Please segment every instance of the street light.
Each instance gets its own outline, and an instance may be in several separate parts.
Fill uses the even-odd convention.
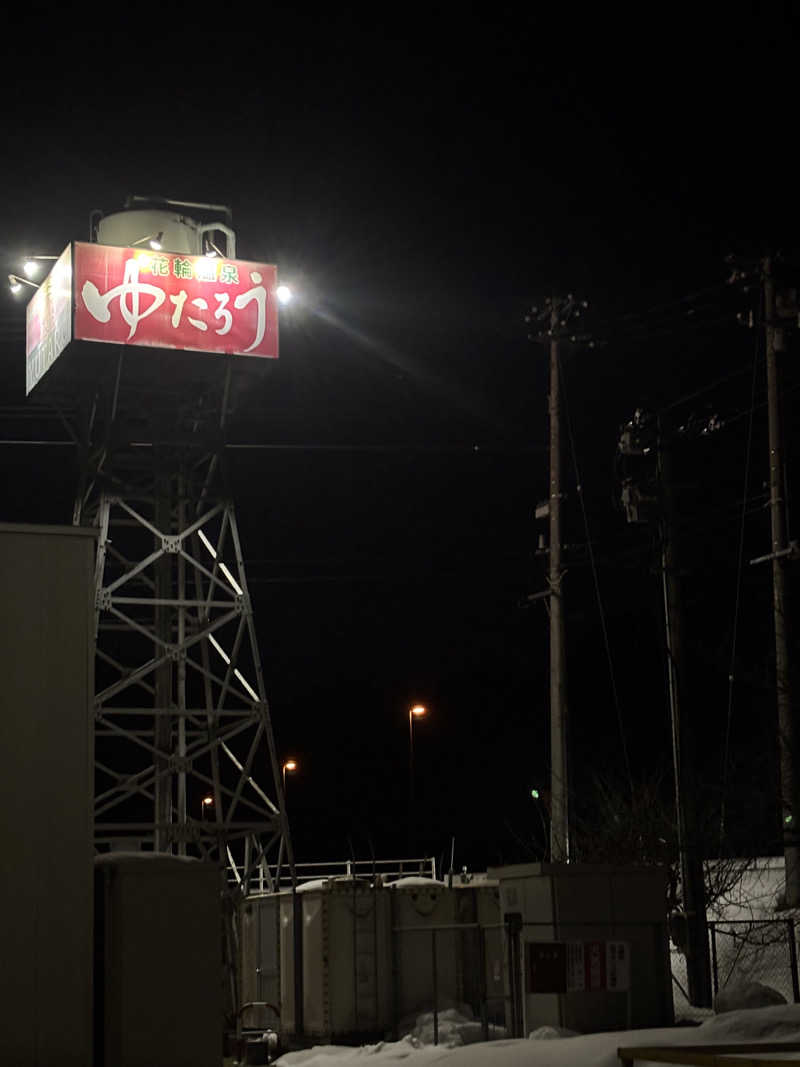
[[[413,731],[414,721],[424,717],[427,713],[427,708],[421,704],[415,704],[410,707],[408,712],[409,730],[409,810],[408,814],[409,828],[409,848],[410,858],[412,857],[416,847],[415,834],[415,814],[413,744]]]
[[[33,278],[38,274],[41,268],[41,263],[38,261],[47,260],[54,261],[59,258],[54,255],[38,255],[33,255],[27,256],[23,265],[24,272],[28,278]]]
[[[205,821],[206,815],[206,810],[212,807],[214,803],[214,799],[212,795],[204,795],[201,801],[201,820]]]
[[[292,773],[296,771],[298,766],[296,760],[292,758],[290,758],[283,763],[282,768],[283,784],[284,796],[286,789],[286,776],[287,772]]]
[[[163,230],[155,234],[150,234],[133,241],[131,247],[133,247],[148,242],[150,248],[155,251],[162,251]]]
[[[39,285],[27,279],[12,273],[11,272],[8,276],[9,287],[12,293],[17,293],[21,291],[23,285],[27,285],[35,289],[41,288]]]

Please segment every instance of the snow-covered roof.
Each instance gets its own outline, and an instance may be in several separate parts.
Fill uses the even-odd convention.
[[[416,875],[405,876],[392,881],[383,882],[385,886],[393,888],[429,887],[444,887],[445,883],[437,879]]]

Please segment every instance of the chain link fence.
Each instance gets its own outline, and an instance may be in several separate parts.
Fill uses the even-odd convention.
[[[779,992],[788,1003],[800,1003],[800,986],[798,982],[797,931],[794,919],[790,918],[709,921],[708,926],[713,992],[715,998],[726,989],[744,983],[759,983]],[[674,1002],[676,1018],[696,1021],[713,1014],[712,1009],[701,1009],[688,1004],[688,982],[685,956],[673,947],[671,957]]]

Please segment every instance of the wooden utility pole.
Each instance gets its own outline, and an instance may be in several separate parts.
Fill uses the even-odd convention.
[[[570,862],[568,751],[567,746],[567,715],[562,550],[561,527],[561,453],[559,340],[564,339],[594,347],[588,336],[571,333],[570,320],[577,318],[588,305],[586,301],[578,301],[570,294],[564,299],[551,298],[545,301],[544,309],[533,308],[525,321],[539,324],[538,333],[528,335],[529,340],[547,344],[549,349],[549,490],[547,504],[537,508],[537,517],[547,516],[549,521],[548,576],[546,590],[533,595],[530,600],[547,597],[550,619],[550,687],[551,792],[550,803],[550,858],[552,862]]]
[[[554,300],[550,309],[549,464],[549,565],[548,576],[550,615],[550,723],[551,745],[551,801],[550,854],[552,862],[568,862],[570,857],[567,747],[567,713],[565,659],[565,638],[562,587],[563,574],[561,559],[561,470],[559,362],[558,341],[561,310]]]
[[[786,505],[784,497],[785,476],[783,456],[780,408],[780,384],[776,353],[777,326],[775,291],[771,257],[762,259],[768,415],[771,550],[776,680],[782,829],[785,864],[786,907],[800,907],[800,836],[797,829],[800,816],[800,784],[798,780],[798,739],[794,715],[788,644],[788,609],[785,570],[791,550],[787,540]]]

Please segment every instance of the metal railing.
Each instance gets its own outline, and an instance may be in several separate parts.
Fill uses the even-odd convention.
[[[485,1042],[507,1036],[506,1022],[514,994],[508,992],[505,967],[510,956],[505,923],[485,924],[466,922],[392,927],[394,945],[392,960],[394,1036],[400,1038],[400,1022],[411,1015],[424,1016],[429,1011],[432,1016],[433,1044],[439,1045],[441,1013],[451,1006],[468,1007]],[[497,975],[502,991],[490,992],[489,968],[491,956],[486,944],[490,938],[494,940],[492,949],[499,964]],[[410,947],[415,939],[424,946],[415,952]],[[426,958],[428,962],[427,969],[420,965]],[[404,1001],[411,1010],[403,1011]]]
[[[444,1008],[463,1005],[469,1008],[482,1041],[505,1037],[523,1037],[531,1021],[526,1010],[525,945],[531,942],[559,942],[595,938],[631,941],[633,956],[638,956],[627,987],[603,992],[619,1000],[614,1019],[606,1019],[605,1029],[631,1028],[633,1008],[648,1017],[649,1025],[665,1025],[672,1020],[665,923],[589,921],[576,923],[522,922],[518,916],[508,915],[505,922],[484,925],[476,922],[394,926],[392,959],[394,996],[394,1035],[400,1037],[399,1023],[410,1016],[432,1015],[433,1044],[441,1042],[441,1018]],[[641,982],[645,973],[649,974],[650,990],[643,1005],[640,993],[635,993],[635,982]],[[656,974],[651,965],[661,959],[664,974]],[[579,995],[594,998],[594,991]],[[571,1023],[553,1019],[563,1026]]]
[[[354,877],[372,881],[379,878],[383,882],[410,876],[419,876],[436,880],[436,859],[432,857],[375,860],[371,859],[309,862],[294,864],[298,885],[317,880]],[[271,892],[291,888],[292,880],[288,867],[284,864],[277,878],[257,866],[250,876],[250,893]],[[230,867],[228,880],[231,885],[241,884],[245,872],[242,867]]]

